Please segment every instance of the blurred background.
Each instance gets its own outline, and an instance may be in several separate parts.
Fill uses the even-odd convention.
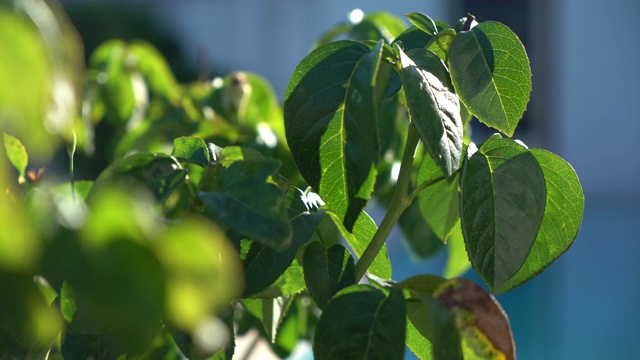
[[[168,60],[179,81],[184,82],[221,75],[236,70],[254,71],[269,80],[281,99],[293,69],[322,33],[336,23],[346,21],[351,10],[358,7],[366,13],[381,10],[400,16],[412,12],[422,12],[450,24],[470,12],[480,20],[495,20],[505,23],[521,38],[530,57],[533,75],[533,91],[528,110],[515,135],[531,147],[543,147],[560,155],[574,166],[584,188],[586,203],[582,228],[573,247],[538,278],[498,298],[511,318],[519,359],[608,359],[631,358],[640,335],[640,268],[637,258],[640,253],[640,160],[633,146],[640,136],[640,116],[637,109],[640,102],[640,29],[635,18],[640,12],[640,2],[631,0],[434,0],[395,2],[388,1],[300,0],[265,1],[261,0],[128,0],[63,0],[62,4],[82,36],[87,55],[102,41],[113,38],[146,40],[157,46]],[[389,245],[396,280],[415,274],[429,272],[441,273],[446,256],[441,254],[424,262],[412,262],[397,234]],[[481,143],[488,134],[478,128],[476,141]],[[476,278],[470,271],[466,276]]]

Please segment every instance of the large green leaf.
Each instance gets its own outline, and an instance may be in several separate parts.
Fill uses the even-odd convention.
[[[452,279],[441,284],[434,294],[436,299],[446,308],[453,319],[459,334],[463,353],[465,359],[511,360],[515,359],[515,347],[509,321],[503,309],[493,296],[487,293],[485,289],[469,279]],[[452,357],[445,356],[441,357],[436,356],[435,359],[451,359]],[[438,345],[434,340],[434,348]],[[440,339],[444,341],[449,341],[449,339]]]
[[[287,141],[300,172],[310,185],[316,190],[327,205],[344,223],[348,230],[352,228],[374,187],[378,149],[376,126],[376,109],[386,83],[377,77],[381,63],[382,41],[372,50],[362,43],[350,41],[340,41],[321,46],[302,60],[294,72],[286,90],[284,112]]]
[[[412,50],[408,56],[400,48],[396,47],[402,68],[401,76],[411,119],[430,154],[446,177],[450,177],[459,167],[462,149],[462,121],[460,115],[460,104],[451,84],[448,72],[445,66],[437,56],[431,52],[421,49]]]
[[[199,193],[199,197],[205,205],[205,214],[218,223],[235,231],[248,239],[257,241],[273,248],[284,247],[290,244],[291,236],[291,228],[286,214],[285,201],[286,193],[270,180],[280,166],[280,161],[263,156],[254,150],[237,147],[227,147],[222,150],[219,159],[219,165],[216,169],[216,181],[211,188]]]
[[[440,181],[431,185],[419,193],[418,197],[418,201],[422,215],[429,226],[438,237],[444,242],[460,218],[458,184],[459,186],[459,177],[457,173],[455,176],[448,181]],[[416,180],[417,184],[435,180],[442,176],[442,172],[431,156],[425,155],[422,160]]]
[[[369,286],[356,286],[355,289],[347,288],[335,296],[325,309],[318,323],[313,344],[314,356],[317,360],[330,359],[402,359],[404,354],[406,315],[404,299],[401,289],[396,287],[391,289],[388,296],[381,291]]]
[[[498,22],[488,21],[479,24],[469,31],[464,31],[457,34],[449,50],[449,65],[454,86],[460,98],[470,111],[474,115],[482,122],[491,127],[499,130],[507,135],[512,136],[529,100],[532,87],[529,61],[524,47],[516,35],[506,26]]]
[[[351,233],[346,229],[335,214],[331,212],[327,212],[338,228],[340,232],[358,257],[362,256],[374,235],[377,230],[376,224],[367,213],[363,211],[361,216],[359,216]],[[391,279],[392,273],[391,263],[388,256],[386,243],[377,255],[367,271],[374,275],[387,280]]]
[[[305,280],[310,293],[320,308],[325,308],[331,298],[341,289],[351,285],[355,284],[355,266],[352,256],[346,248],[339,244],[334,245],[327,249],[319,242],[312,242],[305,249],[303,261],[303,267],[305,276]]]
[[[514,141],[494,136],[485,142],[480,149],[465,161],[460,183],[460,208],[462,229],[468,254],[474,269],[492,290],[497,289],[519,271],[528,256],[541,224],[545,209],[546,191],[544,174],[536,158],[528,149]]]
[[[539,232],[523,265],[517,273],[500,287],[494,290],[498,293],[507,291],[519,285],[532,278],[544,270],[570,247],[578,234],[584,209],[584,197],[579,180],[574,170],[568,163],[558,156],[545,150],[537,149],[530,149],[532,153],[540,164],[545,178],[547,193],[545,210]]]

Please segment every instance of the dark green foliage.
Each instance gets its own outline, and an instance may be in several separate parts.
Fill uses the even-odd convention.
[[[163,56],[150,43],[109,40],[91,54],[84,86],[75,77],[79,45],[63,15],[53,7],[50,18],[37,17],[29,4],[13,0],[1,6],[0,54],[13,54],[0,64],[0,89],[0,115],[1,137],[0,180],[0,357],[4,358],[95,358],[232,359],[237,336],[255,329],[280,357],[289,356],[301,341],[310,341],[316,359],[402,359],[406,346],[421,359],[515,359],[515,348],[508,320],[493,296],[470,280],[419,275],[398,282],[393,276],[385,241],[398,223],[415,258],[427,258],[446,245],[450,249],[445,276],[457,277],[471,266],[493,293],[507,292],[538,275],[571,246],[579,231],[584,204],[580,182],[570,165],[556,155],[496,134],[479,146],[470,141],[469,122],[473,117],[511,137],[530,99],[531,74],[525,48],[507,26],[491,21],[452,27],[417,12],[406,16],[413,25],[386,13],[372,13],[328,30],[293,72],[282,106],[267,81],[253,73],[235,72],[207,82],[178,83]],[[69,150],[71,179],[56,180],[30,167],[31,157],[45,163],[63,142]],[[92,159],[99,175],[90,180],[74,181],[73,153]],[[372,199],[387,209],[379,225],[364,210]],[[55,109],[74,109],[82,102],[82,113],[59,117]],[[61,94],[54,77],[70,89]],[[51,27],[61,29],[60,34],[42,34]],[[370,285],[359,284],[364,275]]]

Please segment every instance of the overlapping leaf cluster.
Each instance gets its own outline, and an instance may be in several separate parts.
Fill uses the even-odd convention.
[[[72,97],[78,117],[51,130],[36,115],[52,113],[49,101],[58,101],[54,80],[64,69],[49,57],[74,56],[73,35],[57,44],[44,44],[35,8],[0,5],[0,18],[20,25],[11,30],[26,40],[21,45],[0,41],[0,57],[9,51],[31,62],[43,54],[37,73],[28,73],[15,61],[1,62],[0,87],[7,88],[21,73],[33,88],[17,87],[14,95],[0,97],[0,116],[5,156],[0,156],[0,188],[5,189],[0,207],[0,292],[9,295],[0,300],[0,352],[16,357],[112,358],[229,359],[234,355],[235,337],[256,328],[279,356],[288,356],[301,341],[311,341],[315,358],[403,358],[405,344],[421,359],[515,358],[515,348],[507,318],[494,297],[476,283],[458,277],[471,265],[494,294],[507,291],[537,275],[568,249],[578,233],[584,200],[574,169],[558,156],[496,134],[479,146],[470,141],[469,124],[472,117],[510,137],[525,110],[532,85],[527,56],[517,36],[501,23],[463,20],[457,29],[421,14],[409,14],[410,28],[400,19],[385,13],[369,13],[361,22],[340,24],[326,33],[294,71],[281,106],[267,82],[255,74],[237,72],[212,81],[178,84],[162,56],[148,43],[111,40],[91,54],[83,96]],[[445,278],[425,274],[394,282],[385,242],[396,222],[403,228],[410,252],[426,258],[446,243],[450,253]],[[41,161],[58,142],[68,142],[70,182],[49,182],[47,173],[30,168],[32,152]],[[76,145],[81,156],[93,156],[97,174],[92,180],[76,181],[73,164]],[[364,210],[373,199],[389,210],[379,227]],[[19,100],[30,91],[54,95],[29,102]],[[56,138],[38,147],[29,139],[31,127],[38,139]],[[46,20],[69,26],[62,16]],[[29,127],[14,126],[14,121],[25,121]],[[369,284],[358,284],[366,273]],[[36,0],[31,6],[49,6]],[[338,35],[352,39],[333,41]]]

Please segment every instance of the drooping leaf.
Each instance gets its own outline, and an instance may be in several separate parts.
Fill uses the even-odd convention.
[[[327,212],[340,231],[343,236],[358,257],[362,256],[367,247],[377,230],[377,226],[367,213],[363,211],[361,216],[359,216],[353,228],[352,232],[347,231],[335,214],[331,212]],[[391,279],[392,273],[391,263],[388,256],[386,244],[385,244],[375,258],[368,270],[368,272],[383,279],[387,280]]]
[[[479,24],[469,31],[460,32],[455,38],[449,51],[449,65],[454,86],[461,100],[467,107],[471,113],[488,126],[496,129],[511,137],[525,110],[530,97],[531,89],[531,72],[527,55],[523,45],[515,34],[506,26],[497,22],[489,21]]]
[[[111,180],[133,180],[139,185],[146,186],[160,200],[165,199],[177,188],[184,182],[186,176],[186,172],[175,158],[161,153],[137,153],[115,161],[106,169],[102,172],[95,183],[105,182]]]
[[[352,227],[373,190],[378,147],[376,129],[376,109],[383,91],[378,91],[378,87],[385,87],[385,79],[378,79],[378,70],[381,64],[382,42],[378,43],[373,50],[361,43],[350,41],[338,41],[320,47],[303,59],[294,72],[285,94],[284,116],[287,141],[300,172],[310,185],[316,190],[327,205],[344,223],[349,231]]]
[[[570,247],[578,234],[584,209],[584,197],[579,180],[574,170],[568,163],[558,156],[545,150],[539,149],[530,149],[531,152],[539,163],[544,174],[547,192],[546,204],[544,214],[539,232],[523,265],[517,273],[500,287],[494,290],[498,293],[505,292],[529,280],[544,270]]]
[[[447,70],[439,58],[429,51],[416,49],[411,52],[409,57],[398,47],[396,47],[402,67],[401,76],[411,120],[432,157],[445,175],[449,177],[458,169],[460,161],[462,148],[462,122],[460,116],[460,104],[451,84]]]
[[[504,311],[496,299],[473,281],[459,278],[447,281],[436,290],[435,297],[449,312],[455,323],[460,335],[461,344],[465,359],[500,359],[511,360],[515,359],[515,347],[509,321]],[[436,357],[436,359],[450,359],[450,357]]]
[[[351,285],[355,284],[355,267],[353,259],[347,249],[338,244],[327,249],[319,242],[312,242],[305,249],[303,261],[303,267],[305,276],[305,280],[310,293],[320,308],[325,308],[331,298],[341,289]]]
[[[284,191],[268,179],[276,172],[280,165],[279,161],[265,157],[254,150],[235,147],[227,147],[222,150],[218,161],[220,165],[217,169],[216,183],[209,189],[198,194],[205,206],[205,214],[218,223],[232,229],[242,236],[274,248],[285,247],[290,244],[291,236],[291,228],[286,214],[285,201],[286,195]]]
[[[491,289],[497,289],[519,271],[528,255],[539,230],[545,209],[546,191],[544,174],[536,158],[528,149],[514,141],[494,136],[489,139],[465,162],[460,182],[460,209],[462,229],[469,258],[475,270]]]
[[[3,133],[4,146],[6,151],[7,157],[19,174],[18,182],[23,183],[26,181],[25,176],[26,168],[28,164],[28,155],[26,150],[23,144],[16,138],[6,133]]]
[[[458,184],[459,186],[459,177],[457,173],[455,176],[448,181],[443,180],[433,184],[420,192],[418,196],[418,203],[423,217],[436,236],[445,241],[460,218]],[[416,181],[418,185],[425,182],[436,180],[442,176],[442,172],[431,156],[425,154],[419,168]]]
[[[406,312],[402,291],[396,287],[392,288],[387,296],[381,291],[369,286],[353,286],[344,289],[328,304],[318,323],[313,344],[314,356],[317,360],[330,359],[350,359],[354,358],[373,359],[403,359],[404,347],[406,323]]]
[[[171,155],[178,159],[180,159],[206,167],[211,161],[211,157],[207,145],[201,138],[193,137],[180,137],[173,140],[174,147],[171,154]]]

